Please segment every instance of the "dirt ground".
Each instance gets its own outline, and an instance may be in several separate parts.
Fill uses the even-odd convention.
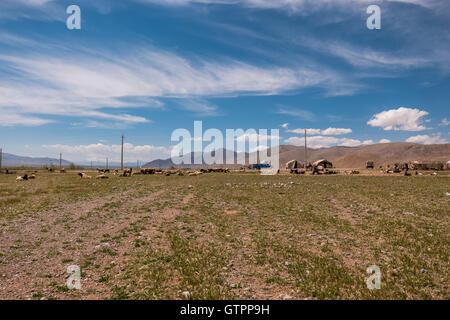
[[[0,175],[0,299],[449,299],[449,251],[450,177],[447,172],[436,176],[377,176],[374,170],[362,175],[314,176],[291,175],[263,176],[252,174],[207,174],[199,176],[136,176],[125,178],[113,176],[105,180],[82,180],[74,172],[63,174],[38,173],[36,180],[16,182],[14,175]],[[375,264],[381,269],[381,290],[368,290],[366,268]],[[81,267],[81,289],[70,290],[67,286],[67,267],[72,265]]]

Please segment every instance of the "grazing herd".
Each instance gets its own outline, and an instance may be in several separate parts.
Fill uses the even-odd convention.
[[[121,171],[117,169],[114,170],[97,168],[98,175],[93,178],[98,179],[109,179],[108,173],[112,172],[114,176],[125,177],[130,177],[136,175],[158,175],[169,176],[173,175],[182,176],[198,176],[209,173],[221,173],[240,172],[243,170],[231,170],[227,168],[200,168],[196,170],[188,169],[178,169],[174,168],[168,169],[146,168],[142,168],[138,170],[133,170],[132,168],[128,168]],[[29,172],[16,178],[17,182],[36,179],[36,174],[39,171],[29,171]],[[322,173],[320,170],[313,170],[313,174],[317,173],[330,174],[336,174],[340,172],[334,170],[324,169]],[[396,165],[392,171],[389,167],[387,171],[382,170],[382,173],[398,173],[402,171]],[[82,179],[92,179],[93,177],[84,172],[80,172],[76,174]],[[356,175],[360,174],[360,170],[346,170],[343,174],[350,175]],[[300,172],[296,169],[291,169],[291,173],[306,173],[304,172]],[[410,176],[412,175],[406,168],[404,175]],[[66,169],[62,168],[58,171],[61,173],[66,173]],[[47,172],[54,172],[55,170],[47,167]],[[424,175],[416,171],[414,175]],[[438,175],[434,172],[429,175]]]
[[[113,175],[121,177],[130,177],[136,175],[160,175],[169,176],[173,175],[184,176],[198,176],[207,173],[229,173],[231,170],[224,168],[218,168],[200,169],[195,171],[186,169],[170,169],[168,170],[152,168],[143,168],[134,172],[132,168],[126,168],[122,172],[117,169],[113,170]],[[103,169],[97,168],[98,173],[102,173],[94,178],[98,179],[108,179],[106,173],[110,173],[110,169]],[[83,172],[78,173],[81,179],[92,179],[92,177]]]

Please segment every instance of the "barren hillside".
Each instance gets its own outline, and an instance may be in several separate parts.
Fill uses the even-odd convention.
[[[333,162],[334,166],[344,168],[359,168],[364,166],[366,160],[374,160],[376,166],[397,162],[405,162],[417,160],[422,161],[446,161],[450,160],[450,144],[426,145],[411,143],[401,143],[392,143],[378,144],[356,147],[338,147],[322,149],[308,149],[308,161],[310,162],[321,159],[327,159]],[[294,159],[304,162],[304,148],[302,147],[280,146],[280,162],[283,166],[287,162]]]

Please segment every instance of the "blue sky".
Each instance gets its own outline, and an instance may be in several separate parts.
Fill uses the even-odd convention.
[[[0,145],[7,153],[35,156],[56,156],[63,151],[64,158],[78,162],[101,161],[106,157],[118,162],[120,135],[126,134],[126,161],[147,160],[169,156],[171,133],[178,128],[193,130],[193,120],[202,120],[204,128],[280,129],[281,144],[303,145],[302,129],[309,129],[311,147],[352,146],[382,142],[406,141],[429,144],[449,142],[450,60],[450,3],[446,0],[404,0],[400,1],[354,0],[122,0],[72,1],[42,0],[1,0],[0,8]],[[380,5],[382,13],[382,30],[370,30],[366,28],[367,7],[372,4]],[[82,30],[68,30],[66,8],[72,4],[81,6]]]

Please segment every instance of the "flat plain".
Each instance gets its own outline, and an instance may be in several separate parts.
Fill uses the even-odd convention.
[[[14,175],[0,175],[0,299],[364,299],[449,299],[449,266],[450,178],[448,172],[435,176],[298,176],[294,175],[262,176],[255,174],[206,174],[199,176],[135,176],[126,178],[113,176],[105,180],[84,180],[72,172],[64,174],[37,173],[37,180],[17,182]],[[70,264],[81,267],[81,290],[69,290],[66,284],[67,268]],[[366,284],[367,266],[378,265],[381,271],[381,290],[369,290]]]

